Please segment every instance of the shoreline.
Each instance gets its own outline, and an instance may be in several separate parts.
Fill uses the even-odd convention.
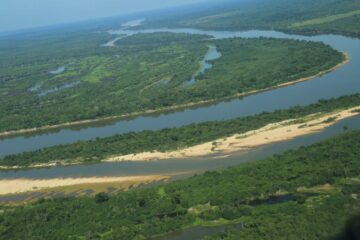
[[[321,131],[326,128],[344,119],[356,116],[360,114],[360,106],[339,110],[329,113],[319,113],[313,114],[297,119],[290,119],[280,122],[272,123],[258,129],[239,134],[235,134],[226,138],[221,138],[213,141],[174,151],[164,152],[146,152],[112,157],[100,162],[148,161],[170,159],[183,159],[210,156],[216,154],[220,154],[218,158],[220,162],[223,156],[227,156],[238,152],[251,150],[266,145],[293,139],[297,137],[306,135]],[[74,187],[89,184],[127,184],[148,183],[158,181],[168,180],[171,177],[167,175],[145,175],[143,176],[105,177],[69,178],[31,179],[24,178],[4,180],[0,180],[0,195],[7,195],[38,191],[62,187]],[[52,162],[46,166],[53,166]],[[41,166],[45,167],[46,163]]]
[[[162,152],[157,151],[123,155],[115,155],[106,159],[99,161],[98,164],[116,162],[127,162],[164,160],[169,159],[185,160],[198,157],[206,157],[220,159],[236,153],[252,150],[262,146],[289,140],[321,131],[330,126],[344,119],[360,115],[360,106],[347,109],[343,109],[327,113],[317,113],[296,119],[290,119],[280,122],[271,123],[261,128],[253,130],[240,134],[235,134],[225,138],[221,138],[182,149],[172,151]],[[81,162],[67,162],[59,164],[58,162],[49,162],[51,163],[36,164],[25,167],[21,166],[0,166],[0,170],[15,170],[43,168],[71,166],[85,164]]]
[[[328,73],[332,72],[345,65],[350,62],[350,54],[343,52],[344,60],[333,67],[329,69],[321,71],[314,75],[308,77],[304,77],[297,80],[276,85],[271,87],[240,93],[230,96],[219,99],[204,100],[196,102],[191,102],[189,103],[176,105],[168,107],[148,110],[140,112],[136,112],[114,116],[107,117],[101,118],[84,120],[64,123],[60,124],[52,125],[47,125],[40,127],[25,129],[5,131],[6,132],[0,132],[0,137],[8,137],[17,135],[34,133],[43,131],[54,130],[69,127],[73,127],[81,125],[92,124],[98,123],[130,117],[134,117],[143,115],[160,113],[170,111],[182,109],[199,106],[206,104],[212,104],[223,101],[237,98],[249,96],[255,94],[289,86],[314,79]]]
[[[144,183],[148,183],[156,181],[168,180],[170,176],[152,175],[147,176],[139,176],[117,177],[100,177],[78,178],[63,178],[41,179],[26,179],[26,178],[6,180],[0,180],[0,195],[16,194],[43,190],[60,187],[64,187],[81,185],[86,184],[97,184],[104,183],[102,184],[121,183],[125,184]]]
[[[166,152],[158,152],[158,151],[124,155],[120,156],[115,156],[102,161],[103,162],[115,162],[138,161],[147,161],[171,159],[183,159],[210,156],[216,154],[220,154],[219,158],[239,152],[243,151],[247,151],[266,145],[285,141],[293,139],[297,137],[303,136],[322,131],[324,129],[340,121],[360,114],[360,106],[352,108],[325,114],[320,113],[311,115],[298,119],[293,119],[269,124],[259,129],[246,132],[242,134],[235,134],[229,137],[219,139],[179,150]]]

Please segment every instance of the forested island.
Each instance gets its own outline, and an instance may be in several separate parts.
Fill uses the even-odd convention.
[[[299,106],[284,110],[280,110],[272,112],[267,112],[252,116],[244,117],[223,121],[208,122],[188,125],[183,127],[151,131],[133,132],[106,138],[100,138],[90,141],[83,141],[72,144],[62,145],[46,148],[32,152],[27,152],[15,155],[10,155],[0,159],[0,165],[4,167],[28,167],[34,165],[50,163],[67,164],[77,163],[75,164],[98,162],[117,155],[133,154],[150,151],[158,151],[162,152],[180,149],[215,140],[228,137],[235,134],[243,133],[261,128],[268,124],[275,123],[291,119],[298,119],[312,114],[321,113],[326,113],[360,106],[360,94],[356,94],[335,99],[326,100],[322,100],[315,104],[306,106]],[[329,122],[337,120],[329,118]]]

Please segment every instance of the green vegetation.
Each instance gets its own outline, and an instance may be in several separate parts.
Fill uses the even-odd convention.
[[[216,172],[210,172],[184,180],[145,189],[138,189],[110,196],[102,194],[95,198],[75,198],[47,200],[33,204],[16,207],[2,206],[0,218],[0,239],[109,239],[144,239],[176,230],[196,226],[241,223],[241,229],[227,231],[209,239],[272,239],[285,238],[296,239],[301,237],[308,239],[325,239],[338,233],[349,216],[357,213],[360,205],[359,197],[360,171],[359,153],[360,145],[360,131],[345,133],[329,140],[310,146],[291,151],[260,161],[246,163],[239,166]]]
[[[191,27],[207,29],[234,30],[264,29],[269,30],[275,29],[280,31],[310,34],[332,33],[348,35],[356,37],[360,37],[360,27],[359,22],[360,6],[360,2],[355,0],[274,0],[270,1],[264,0],[256,0],[249,2],[243,2],[235,1],[228,5],[224,4],[213,9],[183,16],[179,14],[178,16],[171,16],[168,20],[158,19],[151,20],[144,24],[145,27],[159,27],[163,26],[182,27]]]
[[[261,88],[272,87],[278,84],[295,80],[302,77],[310,76],[330,68],[342,61],[344,57],[341,53],[321,43],[274,39],[244,39],[210,40],[208,36],[198,35],[165,33],[139,34],[119,40],[115,47],[100,47],[112,37],[106,34],[81,32],[65,34],[60,36],[54,34],[0,40],[0,132],[52,125],[76,121],[128,114],[204,100],[219,99],[239,93]],[[199,78],[198,83],[188,86],[184,85],[199,68],[199,62],[207,52],[209,43],[217,45],[223,57],[213,62],[214,67]],[[50,73],[60,67],[65,67],[64,72]]]
[[[328,70],[344,60],[343,54],[321,43],[265,38],[212,40],[209,36],[171,33],[139,34],[119,40],[114,47],[100,47],[114,37],[100,31],[104,23],[99,24],[99,30],[40,33],[13,37],[7,36],[0,39],[0,132],[142,112],[206,100],[219,100],[249,91],[269,88]],[[344,223],[351,215],[360,213],[360,131],[350,132],[344,125],[344,133],[326,141],[259,161],[248,162],[239,166],[195,176],[188,179],[109,195],[100,191],[93,197],[46,199],[33,203],[16,206],[0,204],[0,239],[112,239],[141,240],[161,236],[174,231],[193,227],[229,225],[225,231],[205,238],[211,240],[264,239],[326,239],[340,232]],[[28,167],[33,164],[56,162],[97,162],[112,156],[149,151],[170,151],[212,141],[215,149],[217,139],[260,128],[271,123],[303,117],[320,112],[325,113],[360,105],[360,93],[303,106],[224,121],[208,122],[176,128],[123,134],[101,139],[45,148],[37,151],[8,156],[0,159],[0,165]],[[360,2],[355,0],[255,0],[242,5],[228,5],[221,9],[205,11],[186,18],[173,16],[171,21],[148,21],[144,27],[156,26],[191,27],[222,30],[271,29],[305,34],[336,33],[360,37]],[[199,62],[207,52],[209,43],[215,45],[223,57],[211,62],[214,67],[196,78],[197,82],[192,85],[184,85],[199,68]],[[328,118],[323,122],[332,123],[337,118]]]
[[[190,96],[194,99],[206,99],[210,97],[220,98],[259,89],[264,89],[317,74],[321,71],[328,70],[345,59],[341,54],[334,54],[334,51],[320,43],[302,41],[302,42],[277,39],[244,39],[240,40],[236,39],[226,39],[216,42],[217,47],[219,52],[223,55],[221,59],[213,63],[213,68],[209,70],[203,75],[198,77],[198,83],[188,89],[194,93]]]
[[[24,128],[29,128],[112,115],[144,110],[156,106],[151,104],[151,100],[141,97],[141,90],[154,82],[164,79],[170,79],[167,89],[180,84],[183,80],[191,77],[192,72],[196,71],[198,62],[208,49],[201,41],[205,36],[181,34],[168,34],[164,33],[134,36],[121,42],[121,46],[112,48],[100,47],[100,45],[114,37],[109,35],[98,40],[102,34],[89,34],[82,36],[72,34],[63,38],[55,35],[54,39],[45,36],[42,42],[38,38],[11,41],[6,39],[0,43],[1,60],[0,73],[1,78],[0,93],[1,114],[0,127],[1,131]],[[42,96],[40,94],[49,90],[66,85],[75,81],[81,81],[78,85]],[[52,74],[48,72],[61,66],[67,67],[63,73]],[[25,47],[20,46],[27,40],[29,40]],[[145,43],[135,40],[144,39]]]
[[[314,19],[307,20],[303,22],[298,22],[293,24],[292,27],[302,27],[312,25],[317,25],[327,23],[346,18],[358,15],[360,15],[360,10],[357,10],[346,13],[328,16]]]
[[[360,37],[360,15],[355,15],[355,16],[344,18],[334,21],[322,24],[316,25],[312,25],[301,27],[295,27],[291,30],[290,31],[303,33],[304,34],[318,34],[329,33],[345,35],[353,37]]]
[[[95,202],[98,203],[103,203],[109,201],[109,195],[103,192],[96,194],[95,197]]]
[[[28,166],[32,164],[45,163],[56,161],[79,162],[96,162],[115,155],[122,155],[150,151],[165,151],[174,150],[230,136],[237,133],[242,133],[260,128],[268,124],[282,121],[290,119],[300,118],[308,115],[321,112],[325,113],[331,111],[353,107],[360,105],[360,93],[354,95],[341,97],[336,99],[324,100],[312,105],[294,107],[269,113],[263,113],[253,116],[243,117],[225,121],[218,121],[187,125],[183,127],[153,131],[134,132],[121,135],[89,141],[78,142],[70,145],[61,145],[30,152],[7,156],[0,160],[0,165],[7,166]]]

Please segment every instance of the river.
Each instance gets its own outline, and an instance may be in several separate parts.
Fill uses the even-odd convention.
[[[344,51],[350,54],[351,58],[350,62],[339,69],[335,71],[309,81],[286,87],[256,94],[247,97],[194,108],[190,108],[177,111],[153,115],[144,115],[132,118],[74,127],[64,128],[52,131],[23,136],[16,136],[0,139],[0,157],[12,154],[39,149],[60,144],[72,143],[77,141],[94,139],[97,137],[106,137],[133,131],[156,130],[164,128],[177,127],[189,124],[217,120],[223,120],[252,115],[266,111],[272,111],[280,109],[284,109],[298,105],[307,105],[316,102],[321,99],[327,99],[360,92],[360,40],[342,36],[335,35],[305,36],[291,35],[274,31],[247,31],[243,32],[217,31],[208,31],[192,29],[149,29],[136,31],[122,30],[110,32],[113,34],[124,35],[132,35],[138,33],[169,32],[199,34],[206,34],[218,39],[236,37],[244,37],[248,38],[259,37],[264,37],[285,38],[303,40],[320,41],[325,43],[340,51]]]
[[[260,113],[264,111],[272,111],[298,105],[307,105],[316,102],[321,99],[326,99],[360,92],[360,40],[347,37],[331,35],[325,35],[309,37],[293,35],[272,31],[257,31],[235,32],[205,31],[193,29],[154,29],[152,30],[130,31],[113,31],[112,34],[131,35],[140,32],[146,33],[167,31],[172,32],[210,35],[218,39],[233,37],[270,37],[317,41],[321,41],[340,51],[344,51],[350,54],[351,60],[348,64],[335,71],[312,80],[283,88],[260,93],[243,98],[190,109],[153,115],[147,115],[107,122],[62,129],[54,131],[39,133],[31,135],[10,137],[0,140],[0,156],[38,149],[45,147],[75,142],[81,140],[89,140],[98,137],[105,137],[132,131],[155,130],[214,120],[223,120]],[[195,158],[182,160],[174,159],[146,162],[135,162],[103,163],[99,164],[13,171],[0,171],[0,179],[14,179],[18,178],[43,179],[62,177],[79,177],[124,176],[163,174],[169,174],[177,178],[181,178],[205,171],[234,166],[247,161],[265,158],[269,156],[302,146],[309,145],[328,138],[344,131],[345,125],[352,129],[360,129],[360,116],[343,120],[322,131],[284,142],[263,146],[247,152],[240,152],[224,158],[212,157]],[[160,239],[193,239],[223,231],[224,227],[208,228],[201,227],[173,233]],[[110,45],[114,44],[121,38],[115,38]]]
[[[87,165],[79,165],[36,169],[18,170],[0,171],[0,179],[15,179],[19,178],[34,179],[67,178],[98,177],[149,175],[171,175],[176,179],[190,176],[196,173],[202,173],[205,171],[219,169],[238,165],[247,161],[263,159],[274,154],[279,154],[287,150],[309,145],[326,139],[337,134],[344,132],[343,126],[347,126],[349,130],[360,129],[360,116],[356,116],[351,118],[345,119],[327,128],[320,132],[313,133],[309,135],[298,137],[292,140],[270,144],[256,148],[252,150],[239,152],[226,157],[213,155],[214,156],[183,159],[173,159],[150,161],[122,162],[102,163]]]

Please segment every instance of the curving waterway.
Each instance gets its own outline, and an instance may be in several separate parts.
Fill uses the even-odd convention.
[[[18,170],[0,171],[0,179],[16,179],[20,178],[33,179],[70,178],[95,177],[113,177],[122,176],[169,175],[176,179],[185,177],[201,173],[205,171],[219,169],[237,165],[249,161],[262,159],[285,151],[303,146],[307,146],[344,132],[344,125],[350,130],[360,129],[360,115],[354,117],[342,120],[320,132],[317,132],[309,135],[298,137],[294,139],[282,142],[270,144],[247,151],[238,152],[227,157],[218,156],[190,158],[186,159],[172,159],[152,161],[126,162],[101,163],[89,165],[81,165],[47,168]]]
[[[222,57],[222,55],[221,53],[217,51],[217,47],[216,46],[211,44],[212,45],[208,45],[208,51],[203,59],[203,60],[200,61],[200,68],[193,74],[191,79],[186,82],[185,85],[192,85],[196,83],[197,82],[197,78],[206,72],[206,70],[211,69],[213,65],[210,62],[218,59]]]
[[[240,99],[236,99],[211,105],[194,108],[173,112],[154,115],[144,115],[129,119],[123,119],[111,122],[105,122],[100,124],[86,125],[80,127],[64,128],[56,131],[39,133],[33,135],[9,137],[0,140],[0,157],[11,154],[34,150],[55,145],[71,143],[82,140],[89,140],[98,137],[105,137],[133,131],[151,130],[155,130],[172,127],[177,127],[189,124],[215,120],[223,120],[252,115],[266,111],[271,111],[287,108],[298,105],[307,105],[316,102],[321,99],[327,99],[360,92],[360,40],[342,36],[332,35],[325,35],[309,37],[305,36],[291,35],[274,31],[247,31],[243,32],[219,31],[208,31],[192,29],[149,29],[135,31],[125,30],[113,31],[112,34],[122,35],[133,35],[137,33],[172,32],[177,33],[204,34],[212,36],[217,39],[237,37],[253,38],[260,37],[269,37],[316,41],[320,41],[329,45],[338,50],[346,52],[350,54],[351,58],[350,62],[337,70],[312,80],[283,88],[260,93]]]

